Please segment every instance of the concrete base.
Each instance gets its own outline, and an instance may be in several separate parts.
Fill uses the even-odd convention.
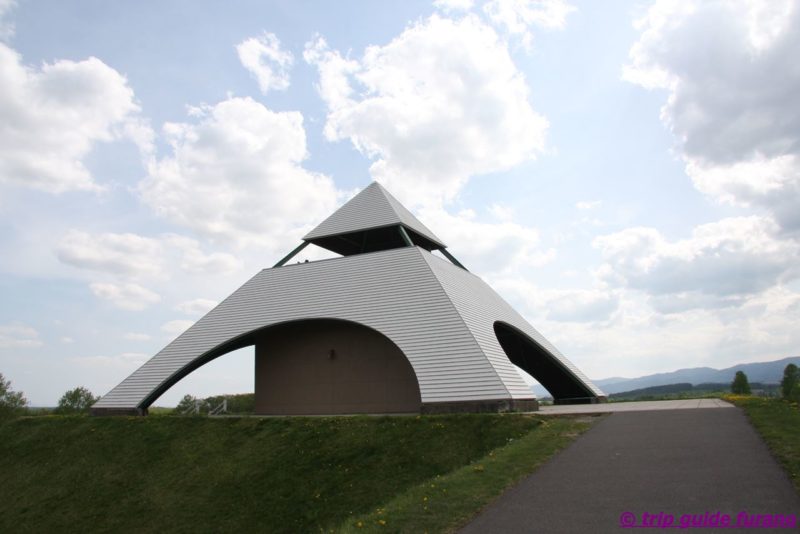
[[[92,407],[90,412],[92,416],[145,416],[149,413],[147,409],[133,408],[96,408]]]
[[[494,413],[517,412],[525,412],[536,411],[540,408],[537,399],[499,399],[497,400],[467,401],[457,402],[423,403],[421,409],[421,414],[440,414],[463,413]]]
[[[603,396],[598,397],[569,398],[555,399],[553,402],[554,405],[563,405],[586,404],[590,404],[607,403],[608,401],[607,397]]]

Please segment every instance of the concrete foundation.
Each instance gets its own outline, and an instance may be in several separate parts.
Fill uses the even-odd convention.
[[[149,413],[147,409],[133,408],[98,408],[92,407],[89,413],[93,416],[145,416]]]
[[[426,414],[472,413],[494,413],[517,412],[527,412],[536,411],[540,408],[537,399],[501,399],[497,400],[470,401],[458,402],[430,403],[422,404],[421,413]]]

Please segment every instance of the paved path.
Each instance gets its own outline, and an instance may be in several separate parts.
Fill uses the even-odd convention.
[[[485,533],[598,533],[627,531],[619,526],[624,512],[635,514],[624,518],[641,528],[644,514],[673,514],[677,525],[683,514],[728,513],[734,524],[741,511],[751,514],[794,514],[800,517],[800,500],[791,483],[739,409],[685,409],[675,410],[617,412],[606,417],[534,473],[501,497],[460,532],[464,534]],[[746,532],[739,529],[696,528],[695,532]],[[798,531],[794,530],[770,530],[774,532]],[[668,515],[662,515],[662,521],[668,521]]]
[[[731,404],[720,399],[686,399],[682,400],[647,401],[627,402],[618,402],[597,404],[555,405],[541,406],[539,411],[543,414],[577,414],[608,413],[634,411],[646,411],[663,410],[709,408],[736,408]]]

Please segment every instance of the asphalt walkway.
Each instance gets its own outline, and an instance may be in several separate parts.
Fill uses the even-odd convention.
[[[735,408],[734,405],[720,399],[711,398],[707,399],[690,399],[628,402],[616,402],[593,404],[559,405],[546,405],[540,407],[539,412],[544,415],[609,413],[633,411],[650,411],[684,409],[713,408]]]
[[[660,526],[680,527],[683,522],[695,520],[696,526],[689,529],[699,532],[760,532],[764,529],[713,528],[728,517],[732,527],[738,522],[780,520],[771,514],[793,514],[800,518],[800,500],[790,481],[739,409],[698,409],[615,412],[605,417],[567,448],[502,496],[462,530],[462,534],[487,533],[618,533],[631,528],[658,532]],[[799,527],[769,531],[797,532]]]

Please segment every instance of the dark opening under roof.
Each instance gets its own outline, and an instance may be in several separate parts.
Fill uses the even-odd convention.
[[[306,241],[344,256],[369,252],[374,252],[407,246],[400,231],[400,225],[387,226],[362,230],[310,239],[306,237]],[[430,251],[443,248],[438,244],[410,228],[403,226],[409,238],[414,245]]]

